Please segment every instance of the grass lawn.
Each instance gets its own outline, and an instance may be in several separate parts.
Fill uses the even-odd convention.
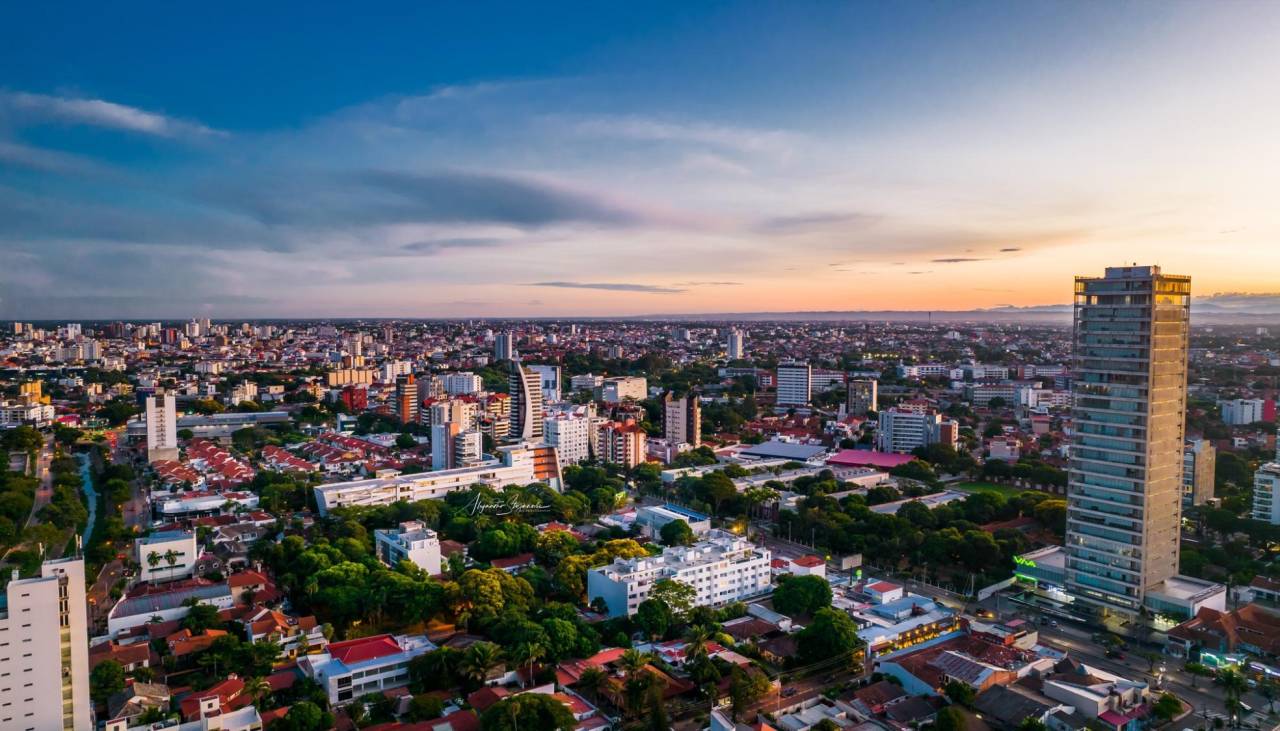
[[[1008,485],[1004,485],[987,482],[963,482],[947,486],[964,492],[975,493],[992,493],[999,494],[1006,498],[1014,497],[1027,490]]]

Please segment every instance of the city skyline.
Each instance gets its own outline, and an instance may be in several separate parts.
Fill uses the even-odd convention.
[[[1280,217],[1271,204],[1280,149],[1272,133],[1280,116],[1268,81],[1280,67],[1280,8],[1260,3],[1138,6],[979,3],[962,5],[724,5],[563,9],[557,14],[516,6],[481,18],[458,9],[405,9],[394,18],[349,18],[340,10],[255,9],[252,28],[234,13],[27,6],[0,37],[0,231],[0,316],[18,318],[558,317],[818,311],[937,310],[1064,305],[1070,302],[1069,273],[1136,261],[1195,276],[1198,293],[1250,293],[1239,306],[1280,311],[1273,273],[1280,264]]]

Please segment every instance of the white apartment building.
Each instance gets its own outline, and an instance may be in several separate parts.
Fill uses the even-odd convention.
[[[592,390],[602,387],[604,380],[603,376],[587,374],[570,377],[570,386],[572,391],[588,390]]]
[[[483,433],[477,429],[471,429],[461,432],[454,436],[453,441],[452,455],[454,466],[461,468],[473,467],[480,464],[484,459],[483,446]]]
[[[147,397],[145,404],[146,440],[149,462],[178,459],[178,442],[176,420],[176,398],[171,392],[160,395]]]
[[[593,419],[588,416],[560,413],[544,418],[544,438],[547,443],[556,449],[562,464],[578,464],[590,459],[593,428]]]
[[[1263,420],[1264,401],[1260,399],[1236,399],[1232,400],[1219,402],[1222,421],[1228,425],[1247,425]]]
[[[745,336],[743,332],[737,329],[732,329],[728,332],[726,346],[726,356],[729,361],[741,359],[745,356]]]
[[[408,663],[415,657],[438,648],[424,636],[393,636],[384,634],[329,644],[323,653],[302,656],[298,661],[299,668],[324,689],[332,706],[341,706],[370,693],[380,693],[386,690],[407,686],[409,682]]]
[[[83,559],[65,558],[43,562],[39,578],[11,580],[0,603],[0,729],[19,731],[66,731],[92,728],[89,676],[87,616]]]
[[[616,559],[614,563],[588,571],[588,600],[603,599],[613,617],[632,615],[648,597],[654,583],[661,579],[675,580],[693,587],[696,591],[695,606],[717,606],[767,593],[771,585],[771,551],[723,531],[711,531],[704,540],[687,547],[668,547],[658,556],[628,559]]]
[[[135,540],[135,560],[141,565],[139,580],[150,582],[168,581],[191,577],[198,557],[196,536],[194,532],[174,530],[157,532]]]
[[[898,376],[906,378],[921,378],[943,376],[950,376],[952,370],[950,366],[942,364],[918,364],[916,365],[899,365],[897,368]]]
[[[402,561],[408,561],[432,575],[441,573],[441,552],[440,543],[436,532],[428,528],[421,521],[408,521],[400,524],[398,530],[374,530],[376,554],[380,560],[393,568]]]
[[[647,397],[647,378],[638,376],[618,377],[603,379],[601,400],[610,403],[620,403],[629,399],[640,401]]]
[[[388,475],[367,479],[319,485],[314,488],[320,515],[327,515],[332,508],[356,505],[387,505],[399,501],[415,501],[441,498],[453,491],[465,490],[478,483],[497,488],[541,482],[558,490],[560,486],[560,468],[555,448],[545,445],[513,445],[498,448],[500,459],[490,460],[473,467],[401,475],[390,470]]]
[[[56,416],[55,407],[28,399],[6,401],[0,404],[0,427],[10,428],[25,425],[32,425],[38,427],[45,427],[52,423]]]
[[[1280,524],[1280,463],[1273,462],[1264,464],[1255,472],[1254,481],[1252,518],[1256,520],[1265,521],[1272,524]]]
[[[504,331],[496,334],[494,338],[494,349],[493,356],[495,361],[512,360],[515,354],[514,343],[515,339],[513,333],[509,331]]]
[[[441,376],[441,380],[445,392],[452,396],[477,393],[483,389],[483,379],[478,375],[471,372],[457,372],[455,373],[446,373]]]
[[[944,419],[939,413],[922,413],[918,411],[907,411],[894,408],[878,412],[877,447],[883,452],[909,453],[919,447],[937,443],[947,444],[954,446],[958,432],[958,425],[953,421]]]
[[[790,362],[777,365],[776,380],[776,405],[781,406],[805,406],[809,404],[812,392],[812,373],[810,365],[806,362]]]

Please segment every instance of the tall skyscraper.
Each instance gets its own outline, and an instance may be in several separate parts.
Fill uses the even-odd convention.
[[[878,411],[878,381],[874,379],[850,379],[847,385],[846,402],[847,413],[857,416],[864,416],[869,412]]]
[[[778,364],[776,374],[776,387],[777,395],[776,402],[778,406],[805,406],[809,404],[811,398],[812,384],[812,374],[810,365],[806,362],[786,362]]]
[[[419,421],[420,400],[418,394],[418,388],[413,374],[398,376],[396,386],[396,396],[397,414],[403,423],[410,423]]]
[[[171,392],[147,397],[145,404],[147,451],[149,462],[178,459],[178,441],[176,423],[176,398]]]
[[[1069,467],[1066,582],[1076,601],[1104,613],[1139,614],[1151,593],[1165,593],[1164,583],[1178,575],[1189,326],[1190,277],[1163,274],[1157,266],[1107,267],[1104,276],[1075,278],[1073,383],[1074,405]]]
[[[662,396],[664,411],[664,437],[673,444],[686,443],[696,448],[701,444],[700,401],[696,392],[678,399],[670,390]]]
[[[0,709],[0,728],[42,731],[66,731],[92,728],[89,677],[87,614],[83,558],[65,558],[43,562],[39,578],[13,579],[7,586],[4,604],[0,608]]]
[[[497,333],[494,338],[494,361],[512,360],[514,356],[514,337],[512,331],[503,331]]]
[[[540,440],[543,435],[543,400],[540,374],[523,366],[518,362],[512,362],[509,375],[510,414],[510,438],[514,440]]]

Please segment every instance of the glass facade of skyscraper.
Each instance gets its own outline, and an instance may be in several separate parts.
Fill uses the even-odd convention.
[[[1108,268],[1102,278],[1078,277],[1075,282],[1073,391],[1074,405],[1069,471],[1066,584],[1076,600],[1104,611],[1135,614],[1142,608],[1146,593],[1178,573],[1189,318],[1190,277],[1162,274],[1157,266]]]

